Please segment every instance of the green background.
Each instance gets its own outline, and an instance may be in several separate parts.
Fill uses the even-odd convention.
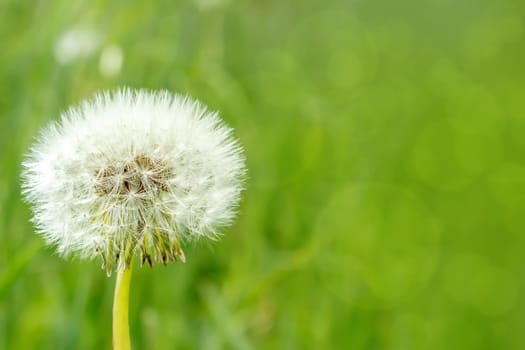
[[[525,112],[525,1],[375,0],[263,0],[123,1],[0,1],[0,349],[109,349],[111,345],[111,311],[114,276],[108,279],[97,262],[63,261],[36,235],[29,221],[31,213],[20,197],[20,162],[40,129],[68,107],[100,90],[124,85],[189,93],[221,113],[245,148],[249,173],[238,219],[219,242],[194,244],[185,248],[188,263],[135,269],[132,282],[130,316],[134,349],[525,349]],[[107,50],[122,54],[122,67],[107,68]],[[70,47],[63,47],[68,34]],[[88,40],[77,34],[88,33]]]

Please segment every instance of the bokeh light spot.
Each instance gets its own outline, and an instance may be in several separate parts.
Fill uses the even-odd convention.
[[[355,298],[369,301],[375,299],[387,304],[395,304],[407,297],[415,294],[426,285],[437,264],[440,247],[440,236],[437,222],[420,199],[410,190],[390,184],[368,183],[348,184],[337,193],[323,210],[316,227],[317,234],[325,236],[327,245],[324,249],[323,258],[326,262],[325,271],[333,276],[334,288],[361,289],[361,295],[353,293]],[[348,283],[353,287],[345,287]]]
[[[453,300],[463,305],[472,307],[483,313],[494,315],[505,313],[513,307],[516,301],[517,295],[517,288],[515,279],[512,274],[505,270],[492,265],[480,256],[475,254],[464,254],[453,257],[445,264],[444,271],[444,286],[447,293]]]

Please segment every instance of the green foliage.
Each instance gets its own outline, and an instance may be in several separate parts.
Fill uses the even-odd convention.
[[[185,247],[187,263],[135,269],[132,281],[130,319],[134,349],[512,349],[525,348],[525,308],[523,267],[525,263],[525,4],[519,1],[385,0],[363,1],[284,0],[256,1],[236,0],[152,1],[119,1],[4,1],[0,2],[0,219],[0,349],[107,349],[111,347],[111,308],[114,277],[108,279],[99,262],[63,261],[44,245],[31,226],[29,208],[21,201],[19,183],[20,163],[38,130],[69,106],[99,90],[123,85],[186,92],[219,111],[246,148],[249,174],[238,221],[218,243]],[[59,46],[60,38],[74,28],[90,29],[99,35],[90,52],[67,61]],[[101,58],[111,45],[123,54],[122,68],[111,68]]]

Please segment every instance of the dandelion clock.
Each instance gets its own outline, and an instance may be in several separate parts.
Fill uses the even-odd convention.
[[[128,295],[133,260],[152,266],[186,259],[183,249],[185,243],[202,239],[217,239],[220,229],[230,224],[234,218],[241,190],[245,166],[241,147],[232,135],[232,130],[221,121],[217,113],[208,111],[202,104],[189,98],[167,92],[149,92],[141,90],[122,89],[113,93],[99,94],[64,113],[59,121],[50,125],[41,132],[23,164],[23,193],[34,211],[33,221],[38,233],[64,257],[99,258],[108,275],[115,271],[117,275],[113,313],[113,343],[115,349],[130,349],[128,325]]]

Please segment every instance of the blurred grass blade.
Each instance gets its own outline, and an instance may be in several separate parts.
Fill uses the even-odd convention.
[[[26,247],[21,253],[16,255],[16,256],[7,267],[0,276],[0,297],[2,297],[6,291],[13,283],[16,279],[23,271],[28,264],[37,253],[41,249],[43,244],[41,240],[34,240],[31,244]]]

